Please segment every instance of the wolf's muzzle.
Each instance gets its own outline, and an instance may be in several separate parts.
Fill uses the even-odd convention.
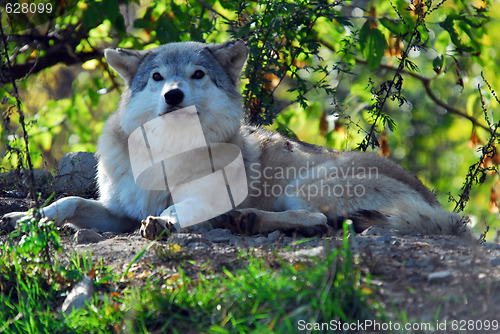
[[[170,106],[175,106],[179,104],[183,101],[184,95],[184,94],[181,89],[176,88],[169,91],[164,94],[165,102]]]

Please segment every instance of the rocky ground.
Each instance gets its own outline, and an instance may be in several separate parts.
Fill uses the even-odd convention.
[[[481,320],[500,320],[500,245],[493,243],[473,243],[454,237],[443,236],[401,235],[394,231],[373,227],[351,238],[351,248],[364,273],[371,276],[372,289],[389,314],[401,315],[403,311],[409,321],[421,322]],[[273,260],[277,257],[271,250],[275,250],[280,257],[289,262],[306,262],[315,257],[323,257],[330,247],[339,247],[343,237],[314,238],[302,243],[300,236],[288,236],[276,231],[266,235],[248,236],[236,235],[225,229],[200,229],[195,233],[181,233],[170,236],[168,240],[156,242],[131,268],[139,277],[147,277],[152,271],[151,263],[156,271],[167,275],[175,273],[181,262],[185,272],[190,276],[206,270],[220,272],[224,266],[230,269],[238,266],[238,258],[241,250]],[[104,264],[112,267],[118,272],[124,272],[129,264],[140,251],[149,246],[151,242],[142,238],[139,233],[127,234],[97,233],[86,230],[75,233],[64,230],[61,235],[66,252],[87,252],[91,249],[92,258],[96,261],[102,259]],[[0,197],[0,216],[7,212],[25,209],[29,203],[19,198]],[[181,252],[169,252],[169,245],[179,244]],[[4,233],[0,238],[1,243],[9,237]]]

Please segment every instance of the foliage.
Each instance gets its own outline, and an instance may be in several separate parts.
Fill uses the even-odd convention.
[[[455,207],[445,202],[450,196],[462,198],[457,210],[464,209],[480,223],[494,224],[499,212],[500,182],[495,167],[499,160],[495,155],[498,139],[493,128],[498,119],[496,101],[491,93],[500,86],[497,56],[500,46],[493,41],[499,26],[500,9],[496,1],[469,0],[461,1],[402,0],[382,1],[285,0],[275,1],[176,0],[167,2],[110,1],[74,1],[54,2],[54,14],[25,15],[1,13],[12,68],[7,67],[6,56],[2,54],[1,74],[3,113],[0,139],[6,148],[2,165],[5,169],[27,167],[24,139],[29,137],[29,147],[34,166],[53,168],[63,153],[76,150],[93,151],[105,119],[117,105],[121,84],[102,58],[104,47],[150,48],[166,42],[193,40],[219,42],[232,38],[241,38],[248,43],[250,54],[241,84],[248,121],[266,126],[302,140],[339,149],[377,150],[408,168],[436,191],[441,202],[450,210]],[[461,189],[470,166],[489,163],[483,184]],[[22,110],[26,116],[28,137],[23,135],[16,113]],[[487,79],[491,87],[486,94],[479,94]],[[482,146],[488,147],[488,160],[481,156]],[[19,87],[18,95],[12,84],[11,75]],[[464,206],[469,200],[473,203],[468,209]],[[40,21],[46,25],[36,27]]]
[[[0,248],[0,327],[1,333],[41,332],[60,333],[96,333],[120,331],[130,333],[143,333],[153,331],[183,332],[187,331],[234,332],[253,332],[286,333],[295,332],[299,319],[309,323],[338,321],[344,324],[366,319],[385,319],[380,307],[373,299],[373,293],[367,278],[363,277],[349,246],[350,239],[347,223],[344,227],[345,238],[341,246],[328,252],[325,259],[315,259],[309,264],[296,263],[292,265],[281,260],[277,254],[273,257],[261,257],[251,253],[241,253],[242,268],[232,272],[226,269],[222,273],[190,277],[183,272],[181,264],[176,274],[159,278],[153,272],[145,283],[145,288],[137,288],[134,274],[119,275],[110,268],[94,264],[87,257],[73,254],[64,266],[58,258],[46,258],[46,254],[61,254],[59,236],[53,227],[53,223],[35,218],[38,214],[33,211],[33,217],[22,222],[17,235],[11,236],[10,241]],[[57,315],[66,294],[84,275],[91,277],[95,285],[96,295],[89,303],[88,307],[72,312],[69,316]],[[168,245],[178,251],[182,251],[177,245]]]
[[[49,310],[55,308],[62,300],[62,293],[68,285],[80,276],[80,269],[74,268],[70,269],[63,267],[55,260],[54,255],[62,250],[58,233],[53,222],[43,219],[37,210],[31,210],[28,218],[20,222],[16,231],[9,236],[9,241],[0,247],[0,333],[42,332],[50,326]]]
[[[312,266],[283,264],[283,268],[279,270],[272,270],[263,259],[248,258],[250,264],[243,269],[232,273],[226,270],[224,276],[209,279],[203,276],[196,280],[182,276],[177,279],[181,282],[181,288],[173,295],[160,291],[137,294],[134,304],[135,314],[140,315],[137,319],[129,321],[132,329],[157,328],[162,331],[168,329],[182,332],[189,328],[201,331],[225,333],[232,332],[253,332],[284,333],[295,332],[300,318],[308,323],[327,323],[333,320],[345,323],[349,323],[365,319],[372,319],[379,316],[368,303],[371,299],[367,293],[372,291],[364,285],[358,288],[359,272],[348,265],[344,256],[344,251],[334,250],[325,261],[316,260]]]

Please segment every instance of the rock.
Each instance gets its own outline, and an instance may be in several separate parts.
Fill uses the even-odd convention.
[[[313,248],[308,249],[304,249],[298,250],[293,253],[294,257],[300,258],[307,257],[317,257],[322,254],[324,253],[324,247],[322,246],[318,246]]]
[[[97,159],[93,153],[85,152],[72,152],[64,155],[59,164],[56,179],[56,191],[61,192],[68,193],[76,195],[95,194],[97,188],[95,179],[97,170]]]
[[[499,266],[500,264],[500,257],[494,257],[496,258],[491,258],[489,261],[490,265],[493,266]]]
[[[100,234],[92,230],[88,229],[81,229],[76,232],[74,236],[75,243],[77,244],[96,243],[106,239],[105,237],[104,237]]]
[[[488,249],[500,249],[500,244],[499,244],[495,242],[487,242],[483,244],[483,248],[484,247]]]
[[[360,233],[360,235],[365,236],[381,236],[386,237],[393,236],[397,236],[401,235],[399,231],[395,229],[391,229],[386,227],[380,226],[370,226],[365,230]]]
[[[75,285],[66,298],[63,303],[61,310],[65,315],[69,315],[73,310],[77,310],[85,306],[86,301],[92,299],[94,292],[93,280],[89,276],[84,276],[82,280]]]
[[[269,243],[273,243],[277,241],[279,238],[281,234],[282,233],[278,230],[277,230],[268,234],[267,238],[268,238]]]
[[[211,230],[213,229],[211,224],[207,222],[203,222],[205,223],[201,223],[194,225],[193,225],[187,228],[187,232],[188,231],[191,233],[197,233],[201,234],[206,233]]]
[[[118,234],[119,236],[119,233],[113,232],[103,232],[101,233],[100,233],[104,238],[109,239],[117,236]]]
[[[381,242],[386,243],[386,244],[391,243],[391,244],[397,240],[388,235],[382,235],[382,236],[375,238],[376,243],[377,242]]]
[[[188,233],[174,233],[169,236],[167,242],[170,244],[176,244],[182,247],[197,248],[195,247],[202,248],[206,248],[200,245],[204,245],[210,248],[210,242],[200,234]]]
[[[438,283],[449,282],[452,278],[452,276],[450,272],[448,271],[437,271],[439,272],[434,272],[428,275],[428,281],[431,283]]]
[[[257,236],[259,237],[249,238],[248,240],[249,246],[254,247],[259,247],[263,245],[268,243],[268,238],[261,236]]]
[[[210,251],[212,248],[213,247],[204,242],[190,242],[188,246],[189,249],[195,251]]]
[[[29,170],[25,169],[19,170],[16,169],[0,174],[0,187],[6,190],[9,190],[11,195],[24,198],[29,190],[29,179],[28,181],[29,174]],[[52,192],[52,187],[54,180],[53,175],[48,171],[41,169],[34,169],[33,174],[35,182],[35,187],[37,191]]]
[[[14,212],[27,211],[33,203],[28,199],[24,199],[26,198],[21,199],[9,198],[3,197],[0,204],[0,217],[1,217],[5,214],[10,212]]]
[[[41,190],[51,186],[54,181],[54,176],[48,171],[40,169],[36,169],[34,170],[33,170],[35,182],[35,185],[36,189]]]
[[[219,228],[211,230],[204,234],[204,237],[211,242],[216,243],[218,243],[229,242],[234,236],[229,229],[222,229]]]

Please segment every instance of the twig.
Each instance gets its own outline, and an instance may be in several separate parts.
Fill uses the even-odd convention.
[[[404,69],[399,73],[403,74],[408,75],[420,81],[424,87],[425,90],[430,99],[436,104],[448,111],[450,113],[458,115],[467,119],[476,126],[480,127],[491,133],[492,129],[485,125],[481,123],[476,119],[468,114],[464,111],[450,105],[439,99],[433,92],[430,85],[432,78],[428,78],[413,72]],[[335,48],[329,43],[323,39],[321,37],[317,40],[330,50],[336,52]],[[396,67],[384,64],[379,65],[380,68],[394,72],[399,71]],[[368,65],[368,61],[357,58],[353,58],[356,62],[364,65]]]
[[[459,115],[469,120],[475,125],[480,127],[486,130],[491,133],[493,133],[493,130],[485,125],[480,123],[473,117],[460,110],[448,105],[442,101],[438,99],[432,91],[430,87],[430,80],[428,79],[426,80],[422,80],[422,83],[429,97],[438,105],[442,107],[448,111],[448,112]]]
[[[476,163],[470,166],[466,179],[461,189],[462,191],[454,209],[454,212],[459,212],[463,211],[470,197],[470,191],[474,184],[482,184],[487,176],[486,172],[494,170],[496,171],[496,167],[489,167],[485,166],[485,162],[488,157],[493,157],[496,151],[495,146],[495,142],[497,141],[496,130],[500,126],[500,122],[492,124],[492,132],[487,144],[481,147],[481,156]],[[478,85],[478,90],[482,105],[482,109],[487,120],[487,110],[485,106],[483,97],[480,85]],[[494,92],[489,84],[488,86],[492,92]]]
[[[36,195],[34,174],[29,149],[28,134],[26,128],[24,113],[21,106],[21,102],[19,97],[19,93],[17,85],[11,71],[12,68],[8,52],[8,47],[6,37],[2,25],[0,25],[0,34],[2,39],[3,47],[2,51],[6,60],[7,67],[9,71],[10,76],[10,80],[13,88],[14,93],[14,97],[16,101],[16,105],[19,116],[19,121],[23,131],[23,137],[25,145],[26,155],[26,160],[28,167],[29,171],[27,179],[29,188],[30,194],[35,203],[36,208],[39,208],[39,203]],[[0,22],[2,19],[2,11],[0,11]]]
[[[216,10],[210,5],[205,2],[206,1],[201,0],[197,0],[197,1],[201,6],[203,8],[207,9],[211,11],[215,14],[223,18],[224,20],[229,21],[230,21],[229,19],[222,14]]]

